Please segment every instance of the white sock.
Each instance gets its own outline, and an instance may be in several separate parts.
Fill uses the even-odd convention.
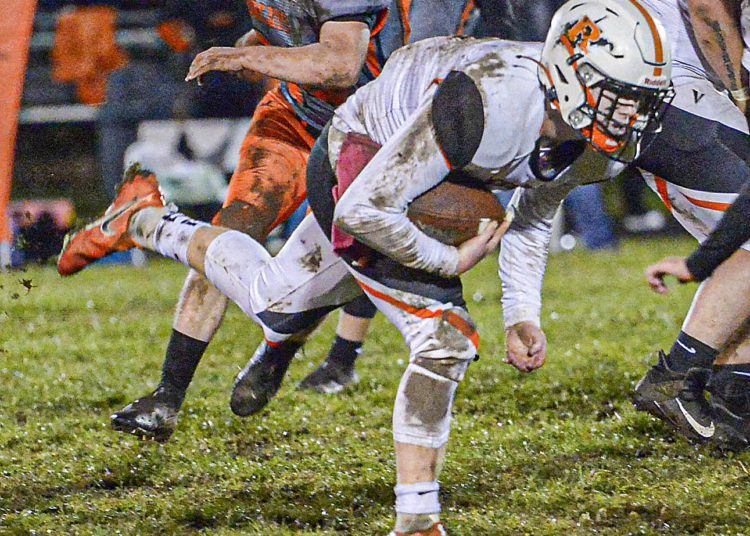
[[[154,251],[156,251],[152,238],[163,216],[176,211],[174,206],[158,207],[148,207],[138,211],[131,217],[128,227],[128,232],[131,237],[140,247]]]
[[[207,226],[209,224],[195,220],[175,211],[174,206],[158,208],[152,207],[146,208],[136,213],[131,220],[129,226],[129,232],[134,241],[141,246],[188,265],[188,250],[190,242],[194,234],[199,228]]]

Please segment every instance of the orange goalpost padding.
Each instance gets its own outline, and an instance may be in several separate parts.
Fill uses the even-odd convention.
[[[0,268],[9,264],[9,255],[12,238],[8,210],[11,188],[16,137],[21,98],[36,5],[36,0],[1,0],[0,5],[0,78],[3,82],[3,90],[0,94]]]

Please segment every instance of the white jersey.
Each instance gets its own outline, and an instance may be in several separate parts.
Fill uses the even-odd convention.
[[[692,78],[710,79],[712,76],[707,68],[703,64],[700,59],[700,55],[693,41],[688,12],[684,0],[639,0],[655,13],[666,30],[671,47],[672,59],[672,78],[675,86],[688,82]]]
[[[727,91],[719,89],[722,85],[711,69],[706,66],[702,61],[693,37],[693,33],[685,0],[641,0],[641,2],[653,11],[659,18],[666,31],[671,45],[673,66],[672,75],[676,93],[672,105],[678,108],[703,118],[720,122],[737,130],[747,133],[747,121],[730,98]],[[749,0],[744,0],[746,5]]]
[[[517,43],[495,39],[481,39],[449,37],[437,37],[419,42],[397,50],[389,59],[379,77],[359,90],[337,109],[331,126],[341,131],[365,134],[382,145],[425,103],[429,103],[439,84],[451,71],[463,71],[473,79],[484,96],[490,96],[502,105],[485,111],[489,114],[485,119],[485,138],[479,152],[497,152],[497,147],[516,147],[519,154],[528,154],[536,141],[544,111],[544,97],[537,75],[537,65],[533,60],[538,59],[541,52],[541,43]],[[507,164],[498,153],[493,161],[479,158],[478,166],[500,167]],[[506,124],[516,124],[517,129],[507,128],[493,118],[499,112]],[[518,103],[517,95],[530,96]]]
[[[438,139],[438,82],[453,72],[469,80],[467,89],[480,92],[481,98],[480,140],[476,150],[461,168],[493,189],[510,189],[520,186],[513,225],[503,238],[500,260],[505,321],[508,326],[523,320],[538,323],[541,309],[541,290],[552,218],[561,201],[573,187],[582,182],[578,177],[602,179],[609,160],[599,156],[577,159],[582,162],[594,159],[600,166],[595,172],[571,173],[546,183],[539,179],[530,166],[545,114],[546,100],[539,80],[536,60],[541,54],[541,44],[514,43],[497,40],[435,38],[400,49],[391,57],[377,80],[359,90],[336,111],[329,137],[329,154],[335,169],[341,137],[338,133],[355,132],[366,135],[383,146],[337,203],[334,217],[337,225],[369,245],[407,266],[450,276],[457,274],[458,250],[426,236],[406,216],[406,209],[411,200],[440,183],[451,170],[451,163]]]

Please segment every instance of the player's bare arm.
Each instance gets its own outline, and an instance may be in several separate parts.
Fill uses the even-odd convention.
[[[740,109],[745,113],[750,95],[748,88],[747,73],[743,71],[741,63],[743,47],[738,15],[739,5],[739,0],[688,0],[687,4],[696,40],[701,52],[712,69],[731,93],[733,99]]]
[[[328,21],[321,27],[320,42],[305,46],[292,48],[272,46],[215,47],[198,54],[191,65],[186,80],[196,79],[210,71],[220,71],[240,73],[250,71],[281,80],[306,85],[337,89],[344,89],[353,86],[357,81],[367,53],[370,34],[368,26],[364,23],[356,21]]]

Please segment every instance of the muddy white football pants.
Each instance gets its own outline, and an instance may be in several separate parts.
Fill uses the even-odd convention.
[[[334,254],[332,246],[312,216],[308,215],[276,257],[272,257],[251,237],[236,231],[229,231],[217,237],[208,247],[205,260],[206,277],[263,328],[266,338],[272,342],[280,342],[298,333],[306,332],[328,312],[360,295],[363,289],[376,305],[403,335],[410,351],[410,362],[399,387],[394,410],[394,437],[396,441],[438,449],[447,441],[454,393],[469,364],[476,354],[478,339],[475,327],[464,307],[460,282],[410,270],[403,271],[397,263],[381,256],[366,269],[356,269]]]

